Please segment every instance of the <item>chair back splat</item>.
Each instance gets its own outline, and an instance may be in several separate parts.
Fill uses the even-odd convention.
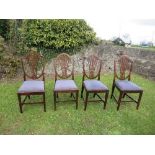
[[[84,81],[85,77],[89,79],[93,79],[98,78],[99,81],[100,79],[100,74],[102,66],[102,62],[98,57],[94,55],[90,55],[89,57],[84,57],[83,60],[83,79]]]
[[[27,56],[22,59],[22,66],[24,74],[24,82],[27,78],[30,79],[34,79],[32,80],[38,79],[42,77],[43,77],[43,80],[45,80],[44,73],[44,67],[45,69],[43,57],[41,54],[34,50],[31,50]]]
[[[121,55],[119,59],[114,61],[114,78],[121,79],[119,80],[123,80],[127,79],[130,80],[131,76],[132,68],[133,61],[126,55]]]
[[[59,55],[58,55],[56,59],[54,59],[54,64],[55,76],[55,80],[59,79],[58,78],[62,79],[66,79],[71,77],[74,81],[74,62],[70,57],[68,54],[64,53],[63,53]]]

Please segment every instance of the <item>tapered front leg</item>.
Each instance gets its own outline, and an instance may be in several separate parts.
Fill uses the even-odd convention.
[[[44,112],[46,112],[46,105],[45,96],[45,92],[43,95],[43,100],[44,108]]]
[[[85,103],[84,108],[85,112],[86,111],[88,99],[89,94],[90,93],[86,92],[86,98],[84,102]]]
[[[104,109],[106,109],[107,99],[108,99],[109,91],[107,91],[105,95],[105,100],[104,105]]]
[[[84,85],[82,84],[81,94],[81,98],[83,98]]]
[[[111,98],[112,98],[114,93],[115,87],[115,83],[113,81],[112,89]]]
[[[55,92],[53,93],[54,101],[54,109],[56,112],[56,97],[57,93]]]
[[[76,94],[76,109],[78,109],[78,97],[79,91],[77,91]]]
[[[123,97],[123,92],[120,92],[119,98],[117,104],[118,104],[117,108],[117,112],[119,110],[122,97]]]
[[[138,110],[142,96],[143,92],[140,92],[139,95],[138,101],[136,109]]]
[[[18,94],[18,98],[19,104],[20,112],[23,113],[22,109],[22,105],[21,96],[22,95]]]

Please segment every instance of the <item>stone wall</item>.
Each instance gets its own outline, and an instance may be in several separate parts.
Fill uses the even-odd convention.
[[[114,45],[111,43],[105,42],[101,42],[99,45],[95,46],[91,46],[81,50],[79,53],[72,56],[74,58],[75,62],[75,72],[78,73],[82,73],[82,58],[83,56],[87,56],[92,53],[97,55],[102,59],[104,64],[102,70],[102,72],[113,72],[113,65],[114,59],[117,59],[119,53],[117,52],[120,50],[126,51],[124,52],[129,55],[134,62],[133,71],[149,79],[155,80],[155,51],[148,50],[144,49],[127,47],[123,47]],[[45,70],[47,74],[51,74],[54,73],[52,61],[47,65],[46,66],[46,70]]]
[[[18,58],[14,56],[12,52],[10,52],[8,45],[7,46],[5,42],[4,41],[4,37],[3,39],[0,35],[0,80],[4,78],[12,78],[16,76],[17,74],[17,72],[21,65],[19,60]]]

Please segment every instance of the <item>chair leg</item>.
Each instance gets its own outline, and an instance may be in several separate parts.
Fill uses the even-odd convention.
[[[57,93],[55,92],[53,93],[54,99],[54,109],[56,112],[56,99]]]
[[[117,109],[118,112],[120,106],[121,100],[123,96],[123,92],[120,92],[119,98],[117,104],[118,104]]]
[[[73,93],[72,94],[71,92],[70,97],[73,97]]]
[[[89,92],[86,91],[86,98],[84,102],[85,103],[84,108],[85,112],[86,111],[87,105],[88,100]]]
[[[30,95],[28,95],[29,100],[30,99]]]
[[[82,99],[83,97],[84,85],[82,84],[81,97]]]
[[[104,109],[106,109],[106,105],[109,93],[109,91],[107,91],[105,95],[105,100],[104,105]]]
[[[139,95],[138,101],[136,109],[138,110],[142,96],[143,92],[140,92]]]
[[[124,99],[126,94],[126,93],[124,93],[123,96]]]
[[[76,95],[76,109],[78,109],[78,96],[79,92],[77,90]]]
[[[58,93],[56,93],[56,97],[59,98]]]
[[[112,88],[111,99],[112,99],[115,88],[115,84],[113,82]]]
[[[46,105],[45,96],[45,92],[43,95],[43,100],[44,108],[44,112],[46,112]]]
[[[93,98],[95,98],[96,94],[95,92],[93,95]]]
[[[22,109],[21,96],[22,95],[18,94],[18,98],[19,104],[20,112],[23,113]]]

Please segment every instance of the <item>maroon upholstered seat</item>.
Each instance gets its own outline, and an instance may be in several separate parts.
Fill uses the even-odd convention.
[[[138,91],[143,90],[141,88],[134,83],[130,81],[126,80],[117,80],[115,83],[118,88],[123,91]]]
[[[53,90],[57,91],[61,91],[74,90],[78,90],[78,89],[74,81],[75,80],[57,80],[55,84],[55,89]]]
[[[18,93],[29,93],[34,92],[32,93],[37,92],[44,92],[44,82],[43,81],[39,81],[38,79],[38,81],[34,80],[30,80],[28,81],[24,81],[21,87],[19,88]]]
[[[85,87],[87,90],[88,91],[101,91],[108,90],[108,89],[101,81],[97,80],[85,80],[84,83]]]

